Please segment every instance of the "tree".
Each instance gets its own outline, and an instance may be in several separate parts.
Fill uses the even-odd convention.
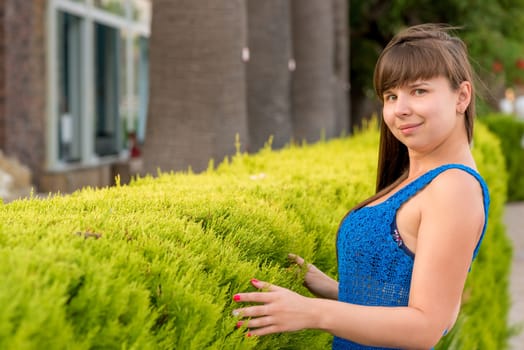
[[[150,67],[151,85],[146,137],[143,151],[145,172],[156,174],[157,168],[168,170],[182,170],[190,167],[196,171],[205,170],[211,157],[220,162],[226,155],[235,154],[235,136],[239,135],[242,146],[247,142],[247,125],[245,73],[242,51],[247,45],[245,1],[239,0],[204,0],[198,1],[176,0],[154,0],[153,5],[153,17],[151,33]]]
[[[496,87],[495,83],[497,80],[492,69],[494,62],[500,62],[505,69],[502,73],[506,82],[511,82],[515,76],[515,57],[524,53],[524,2],[517,0],[470,1],[454,0],[433,1],[429,0],[400,0],[396,1],[380,0],[351,0],[350,25],[351,50],[350,57],[351,64],[350,69],[352,116],[355,124],[359,124],[361,120],[369,115],[371,111],[376,110],[376,106],[369,107],[373,98],[372,79],[374,64],[381,50],[397,31],[403,27],[425,22],[446,23],[463,28],[456,32],[467,44],[476,70],[489,91],[484,91],[484,96],[489,99]]]
[[[279,148],[290,142],[292,135],[290,92],[291,80],[291,75],[288,65],[292,57],[291,46],[290,5],[288,0],[247,0],[248,24],[248,40],[250,52],[250,60],[246,66],[247,88],[247,101],[249,128],[249,151],[258,151],[272,136],[272,147]]]
[[[334,89],[335,107],[336,131],[342,134],[347,132],[350,124],[349,101],[349,40],[348,36],[349,30],[348,25],[349,7],[348,0],[332,0],[333,7],[334,39],[334,68],[335,84]]]
[[[164,170],[182,170],[189,166],[196,171],[205,170],[211,157],[219,163],[224,157],[235,153],[235,135],[239,134],[242,150],[257,151],[272,135],[274,148],[278,148],[293,140],[313,142],[323,137],[328,138],[341,134],[348,125],[347,100],[347,0],[318,1],[314,0],[248,0],[204,0],[200,1],[166,0],[154,0],[150,56],[150,99],[143,155],[146,173],[155,173],[158,167]]]
[[[293,135],[298,141],[305,140],[311,142],[319,140],[321,136],[320,131],[322,130],[328,139],[336,134],[336,122],[334,88],[334,41],[333,6],[331,1],[306,0],[291,0],[292,17],[293,53],[296,63],[296,69],[293,74],[291,95],[292,101]]]

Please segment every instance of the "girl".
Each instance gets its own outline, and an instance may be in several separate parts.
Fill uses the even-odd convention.
[[[248,335],[262,335],[306,329],[322,329],[334,335],[333,349],[375,349],[382,348],[431,349],[453,325],[459,312],[461,296],[470,266],[478,251],[486,226],[489,198],[486,184],[478,173],[470,148],[473,130],[474,98],[473,75],[465,44],[459,39],[450,35],[447,27],[428,24],[408,28],[395,36],[382,52],[375,67],[374,84],[376,93],[383,104],[376,194],[353,208],[341,222],[337,235],[338,282],[309,264],[304,283],[317,298],[305,297],[286,289],[253,279],[251,284],[266,291],[236,294],[233,299],[238,302],[254,302],[259,304],[234,310],[249,331]],[[290,255],[299,265],[305,263],[301,257]]]

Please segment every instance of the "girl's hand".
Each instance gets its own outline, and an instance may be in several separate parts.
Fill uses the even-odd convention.
[[[260,336],[274,333],[289,332],[310,328],[314,328],[314,309],[311,304],[313,299],[305,297],[282,287],[275,286],[252,278],[251,282],[253,286],[263,291],[257,292],[235,294],[233,298],[235,302],[242,302],[259,303],[261,304],[237,309],[233,311],[233,315],[241,318],[236,327],[245,327],[250,330],[247,336]]]
[[[318,297],[329,299],[338,300],[338,282],[325,274],[315,266],[312,264],[307,264],[307,270],[304,277],[304,286],[313,294]],[[293,254],[289,254],[288,257],[291,261],[302,267],[304,267],[305,262],[303,258],[297,255]]]

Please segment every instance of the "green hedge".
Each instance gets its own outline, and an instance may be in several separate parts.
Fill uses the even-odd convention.
[[[490,131],[497,135],[501,141],[502,150],[505,158],[508,175],[508,201],[524,201],[524,121],[518,120],[515,116],[499,114],[491,114],[481,118],[481,121],[486,124]]]
[[[247,339],[244,330],[237,330],[231,312],[235,306],[232,297],[235,292],[253,290],[248,279],[255,277],[307,293],[286,261],[287,252],[297,252],[330,274],[335,275],[335,233],[340,220],[349,208],[372,193],[376,167],[377,131],[372,127],[356,136],[300,147],[295,146],[276,152],[266,149],[253,156],[241,154],[202,174],[172,173],[138,179],[128,185],[102,189],[85,189],[70,195],[16,201],[0,207],[0,349],[327,349],[332,336],[318,331],[306,331]],[[438,348],[475,349],[503,349],[507,340],[506,316],[508,311],[507,276],[512,253],[501,222],[506,182],[498,141],[482,126],[476,130],[475,156],[492,192],[490,224],[482,249],[469,277],[459,327],[444,339]]]

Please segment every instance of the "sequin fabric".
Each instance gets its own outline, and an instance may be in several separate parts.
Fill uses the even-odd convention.
[[[489,204],[489,193],[486,183],[475,170],[460,164],[447,164],[429,171],[413,181],[395,193],[386,200],[376,205],[364,207],[350,213],[343,219],[339,228],[337,241],[339,286],[339,300],[348,303],[371,306],[407,306],[409,296],[414,256],[404,245],[396,226],[396,214],[401,205],[406,202],[429,184],[433,179],[444,171],[452,168],[466,171],[478,180],[483,190],[485,215],[486,219],[481,237],[474,251],[473,260],[477,254],[486,229]],[[364,346],[335,336],[332,346],[333,350],[384,349],[377,347]]]

